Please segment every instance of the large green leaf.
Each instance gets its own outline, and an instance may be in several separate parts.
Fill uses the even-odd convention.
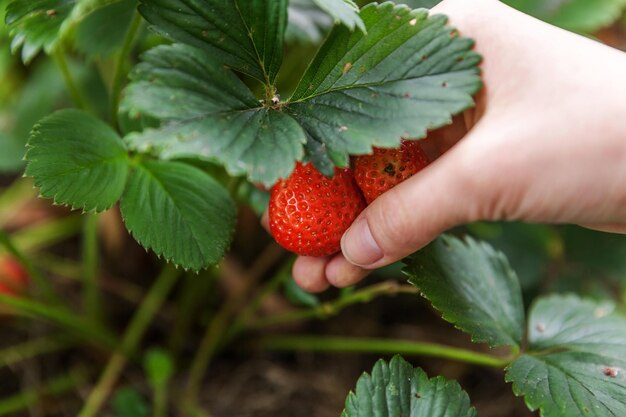
[[[154,25],[155,29],[161,34],[182,42],[205,49],[211,56],[234,69],[269,84],[273,83],[282,61],[284,33],[287,22],[287,0],[141,0],[140,11],[145,18]]]
[[[301,159],[303,154],[304,133],[295,120],[286,113],[271,107],[262,106],[252,93],[233,73],[199,49],[180,44],[169,46],[160,46],[145,54],[143,63],[137,66],[132,76],[134,82],[128,88],[121,110],[134,114],[146,114],[169,122],[158,129],[148,129],[141,133],[128,135],[127,139],[132,148],[144,151],[152,151],[165,159],[185,157],[215,159],[223,163],[229,172],[234,175],[247,174],[251,180],[271,185],[281,177],[286,177],[293,168],[295,161]]]
[[[90,57],[97,56],[106,56],[115,52],[122,44],[129,27],[137,6],[138,0],[120,0],[94,10],[86,16],[78,25],[76,31],[75,42],[78,49],[83,53]]]
[[[353,0],[313,0],[319,7],[330,15],[337,21],[341,23],[351,30],[357,28],[362,31],[366,30],[364,24],[359,14],[359,8]]]
[[[123,192],[128,174],[129,161],[126,148],[122,140],[108,125],[88,114],[77,110],[61,110],[43,119],[35,126],[27,144],[28,150],[25,157],[28,163],[26,175],[34,177],[36,186],[40,188],[41,196],[53,199],[55,203],[64,204],[87,211],[103,211],[114,205],[119,199]]]
[[[22,48],[22,60],[29,63],[42,48],[49,52],[56,43],[58,39],[59,32],[63,23],[71,13],[77,0],[14,0],[7,6],[6,23],[11,29],[10,34],[14,38],[11,46],[13,53]]]
[[[295,162],[304,156],[303,142],[309,157],[322,172],[332,176],[334,165],[347,165],[349,154],[369,153],[373,146],[396,146],[402,137],[423,138],[427,130],[450,123],[452,115],[473,105],[472,96],[481,86],[478,68],[480,57],[472,51],[473,41],[458,36],[455,30],[447,26],[444,16],[428,17],[426,10],[412,11],[406,7],[386,4],[366,6],[361,13],[368,32],[352,31],[342,26],[335,27],[290,100],[286,102],[261,102],[215,57],[193,47],[180,45],[159,47],[148,53],[133,75],[122,109],[133,115],[147,114],[166,122],[161,128],[129,136],[128,141],[134,149],[153,152],[163,158],[193,157],[219,160],[234,175],[246,173],[252,181],[270,185],[291,172]]]
[[[146,161],[135,166],[131,173],[128,184],[121,201],[121,212],[127,228],[138,242],[169,261],[188,269],[199,270],[218,262],[228,248],[233,235],[236,209],[234,203],[225,189],[205,172],[193,166],[178,162],[158,161]]]
[[[423,417],[476,417],[476,411],[471,405],[468,396],[455,381],[449,381],[442,377],[428,378],[424,371],[418,368],[414,368],[400,356],[396,356],[388,363],[382,360],[378,361],[374,367],[371,374],[362,374],[357,383],[356,392],[352,392],[348,395],[342,417],[396,417],[400,416]]]
[[[398,146],[402,137],[419,139],[425,137],[427,131],[450,123],[452,115],[473,106],[472,95],[480,89],[481,83],[477,66],[481,57],[472,51],[473,43],[470,39],[460,37],[453,28],[446,26],[447,18],[439,15],[429,17],[426,9],[414,10],[388,2],[381,5],[368,5],[361,10],[361,16],[366,26],[367,34],[340,26],[335,27],[307,71],[285,109],[301,123],[313,143],[307,149],[318,154],[311,157],[315,161],[332,160],[339,165],[348,165],[348,154],[363,154],[371,151],[372,146]]]
[[[619,18],[626,5],[625,0],[560,0],[556,1],[536,0],[504,0],[504,2],[519,10],[532,15],[540,19],[569,30],[585,32],[593,32],[611,24]]]
[[[430,300],[435,308],[442,312],[444,318],[459,328],[470,333],[474,341],[487,343],[491,346],[500,346],[505,345],[518,347],[521,343],[524,324],[524,313],[519,282],[515,273],[510,267],[506,257],[487,244],[477,242],[470,238],[463,242],[456,238],[444,235],[421,251],[407,258],[405,272],[409,277],[409,281],[420,289],[423,295]]]
[[[524,395],[527,404],[532,411],[540,408],[542,417],[588,417],[613,417],[626,415],[626,319],[614,312],[614,306],[609,303],[597,303],[572,296],[552,296],[538,301],[531,310],[528,331],[529,353],[522,356],[509,366],[506,376],[507,381],[512,382],[515,395]]]

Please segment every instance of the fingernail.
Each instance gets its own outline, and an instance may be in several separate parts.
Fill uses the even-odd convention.
[[[342,251],[346,259],[353,264],[362,267],[367,267],[382,259],[384,255],[383,252],[374,239],[371,232],[366,218],[362,217],[355,222],[346,232],[343,236],[341,242]]]

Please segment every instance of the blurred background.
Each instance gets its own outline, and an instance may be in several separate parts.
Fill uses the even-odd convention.
[[[236,240],[222,264],[198,275],[172,270],[139,246],[126,232],[116,208],[98,216],[81,214],[39,199],[31,179],[23,177],[25,143],[34,124],[52,111],[72,106],[72,87],[68,88],[67,76],[70,72],[88,107],[107,121],[115,59],[136,12],[137,0],[118,0],[82,18],[64,46],[64,56],[50,56],[42,51],[60,28],[43,29],[35,41],[23,45],[4,23],[0,23],[0,258],[0,293],[14,301],[0,301],[0,416],[75,416],[96,386],[112,396],[101,415],[127,417],[174,415],[181,390],[190,374],[196,376],[202,414],[218,417],[339,416],[346,396],[360,374],[369,369],[380,355],[350,353],[356,346],[346,346],[337,353],[314,353],[314,338],[335,335],[422,341],[486,351],[444,321],[406,285],[399,264],[380,270],[359,287],[312,296],[297,289],[288,273],[293,258],[275,245],[259,224],[258,216],[264,209],[268,195],[243,181],[234,191],[241,206]],[[521,281],[527,306],[541,293],[572,292],[599,299],[610,299],[626,310],[626,236],[599,233],[573,226],[479,223],[457,230],[488,241],[507,255]],[[543,20],[626,51],[626,0],[507,0],[510,5]],[[483,417],[532,416],[503,381],[502,372],[435,358],[410,357],[411,362],[432,374],[458,379]],[[332,19],[310,0],[290,0],[287,52],[278,87],[285,96],[292,90],[332,24]],[[135,62],[143,51],[167,41],[153,34],[142,21],[132,52]],[[310,334],[311,349],[284,344],[277,353],[276,338]],[[155,295],[150,288],[157,277],[172,287]],[[152,315],[136,318],[136,310],[151,311],[144,300],[159,301]],[[405,0],[412,7],[430,7],[438,1]],[[59,8],[73,5],[72,0],[41,0]],[[205,379],[198,360],[211,364]],[[0,0],[0,19],[11,0]],[[136,123],[121,116],[121,125]]]

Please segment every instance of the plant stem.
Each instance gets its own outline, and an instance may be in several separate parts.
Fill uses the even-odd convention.
[[[88,214],[85,218],[83,231],[82,254],[83,276],[83,308],[86,312],[89,319],[97,323],[101,322],[102,318],[102,314],[98,284],[98,214]]]
[[[174,266],[166,265],[133,317],[118,348],[110,358],[96,385],[87,399],[78,417],[93,417],[97,415],[125,367],[129,357],[136,350],[142,337],[179,277],[180,273]]]
[[[63,305],[49,282],[31,262],[24,255],[14,244],[8,234],[0,230],[0,245],[4,246],[8,251],[26,270],[31,279],[35,282],[37,290],[41,291],[41,292],[48,301],[55,305]]]
[[[5,366],[11,366],[31,358],[41,355],[58,351],[63,350],[73,345],[69,338],[60,338],[62,337],[52,338],[42,337],[42,338],[26,341],[26,342],[14,345],[0,351],[0,365]]]
[[[61,72],[71,97],[76,107],[83,110],[87,110],[88,106],[79,89],[72,75],[68,66],[66,58],[63,50],[61,46],[54,49],[53,55]]]
[[[72,311],[63,307],[52,307],[29,299],[19,298],[8,295],[0,294],[0,305],[5,305],[13,309],[16,313],[24,316],[37,318],[52,322],[71,332],[81,339],[92,343],[97,342],[102,344],[110,349],[117,345],[116,337],[106,329],[80,317]]]
[[[43,248],[51,246],[79,233],[82,226],[82,218],[79,214],[39,223],[19,230],[13,233],[11,238],[17,248],[21,248],[24,253],[31,253],[37,251]]]
[[[275,351],[305,351],[328,352],[363,353],[386,354],[399,354],[434,357],[448,359],[478,365],[502,369],[512,361],[514,357],[504,358],[453,347],[431,343],[426,343],[402,340],[379,339],[371,338],[327,337],[297,335],[295,336],[269,336],[261,339],[259,345],[263,348]]]
[[[394,281],[390,281],[370,286],[341,298],[320,305],[309,309],[284,313],[263,318],[248,324],[249,328],[261,328],[312,319],[324,319],[336,315],[344,309],[354,304],[370,302],[373,299],[382,296],[388,296],[400,294],[417,294],[420,290],[410,285],[402,285]]]
[[[187,411],[195,409],[200,387],[210,363],[221,343],[228,329],[229,323],[256,284],[267,270],[271,268],[285,252],[278,245],[271,243],[263,252],[242,278],[244,285],[239,291],[234,291],[208,326],[204,336],[201,341],[198,351],[192,362],[183,400],[183,410]]]
[[[153,408],[153,417],[167,417],[167,413],[168,391],[167,386],[160,386],[155,389],[154,393]]]
[[[127,75],[126,67],[127,59],[129,56],[136,36],[142,21],[141,15],[135,10],[132,21],[125,37],[124,42],[116,63],[111,96],[111,122],[114,128],[118,129],[118,112],[122,89],[124,84],[124,80]]]
[[[242,331],[245,330],[254,314],[258,311],[262,304],[271,294],[275,293],[282,283],[291,276],[288,273],[291,269],[295,260],[292,256],[277,272],[267,283],[254,299],[243,309],[232,326],[227,339],[230,340]]]
[[[20,411],[25,409],[39,402],[43,396],[59,395],[69,391],[78,387],[85,382],[86,376],[84,372],[79,370],[74,370],[68,374],[60,376],[51,380],[41,389],[35,389],[22,392],[14,396],[0,400],[0,416],[14,416]]]

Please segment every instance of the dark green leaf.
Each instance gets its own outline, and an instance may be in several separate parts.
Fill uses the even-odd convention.
[[[388,363],[380,359],[374,367],[371,374],[362,374],[357,383],[356,392],[348,395],[342,417],[396,417],[400,416],[423,417],[476,417],[476,411],[471,405],[468,396],[455,381],[449,381],[442,377],[428,378],[424,371],[418,368],[414,368],[400,356],[396,356]]]
[[[170,355],[165,351],[161,349],[152,349],[145,355],[144,362],[144,367],[150,383],[152,387],[156,390],[166,387],[168,382],[174,373],[174,364]]]
[[[78,25],[75,36],[75,42],[78,49],[83,53],[91,57],[112,55],[122,44],[129,27],[138,3],[138,0],[120,0],[100,8],[94,10],[83,19]]]
[[[112,402],[113,408],[115,412],[115,417],[146,417],[150,416],[150,410],[145,400],[136,390],[129,388],[122,388],[117,391],[113,397]]]
[[[269,107],[263,107],[246,86],[230,71],[202,51],[192,47],[179,44],[157,47],[145,54],[143,63],[137,66],[132,76],[133,82],[127,89],[122,111],[128,111],[131,117],[141,114],[146,114],[169,122],[159,129],[150,129],[138,134],[129,135],[127,139],[131,147],[145,152],[150,150],[165,159],[188,157],[212,159],[222,162],[231,175],[247,174],[251,181],[270,185],[291,172],[295,162],[303,157],[304,133],[296,121],[285,112]]]
[[[401,4],[405,4],[414,9],[419,8],[431,8],[433,7],[442,1],[443,0],[399,0],[395,3]]]
[[[200,270],[218,262],[229,247],[234,229],[236,208],[228,193],[222,186],[201,170],[192,166],[178,162],[147,161],[136,165],[131,173],[128,184],[121,201],[121,211],[127,228],[139,243],[168,260],[187,269]]]
[[[311,0],[290,0],[288,11],[288,23],[285,35],[285,39],[290,42],[311,43],[315,44],[321,42],[327,30],[331,27],[333,22],[329,15],[323,11]]]
[[[273,83],[282,62],[284,34],[287,21],[287,0],[141,0],[140,11],[159,33],[179,41],[204,49],[216,60],[228,65],[233,69],[249,75],[269,85]]]
[[[34,177],[36,186],[40,188],[42,197],[52,198],[56,204],[64,204],[87,211],[99,212],[108,209],[118,201],[124,189],[128,173],[128,155],[124,143],[109,126],[89,114],[76,110],[62,110],[42,119],[34,128],[27,145],[26,159],[28,163],[26,175]]]
[[[536,0],[504,0],[504,2],[521,11],[534,16],[549,23],[562,27],[569,30],[585,32],[593,32],[609,25],[619,19],[626,4],[623,0],[560,0],[556,1]]]
[[[359,15],[359,8],[353,0],[313,0],[319,7],[333,17],[336,21],[340,22],[345,26],[351,30],[357,28],[362,31],[365,31],[365,26],[363,21]]]
[[[474,341],[487,343],[491,346],[500,346],[505,345],[518,347],[521,343],[524,323],[524,314],[520,286],[515,272],[511,269],[505,256],[485,243],[477,242],[470,238],[463,242],[456,238],[444,235],[421,251],[407,258],[405,272],[409,277],[409,281],[420,289],[423,295],[430,300],[435,308],[442,312],[444,319],[452,323],[457,327],[471,334]]]
[[[426,131],[451,123],[451,116],[474,105],[472,95],[481,88],[478,66],[481,57],[472,51],[473,43],[470,39],[459,37],[457,31],[446,25],[447,19],[443,16],[429,16],[426,10],[411,11],[408,7],[385,3],[381,5],[368,5],[362,9],[361,15],[367,30],[367,35],[359,31],[353,32],[342,26],[335,27],[301,81],[285,110],[299,121],[314,142],[308,147],[326,153],[326,159],[343,166],[348,165],[348,154],[362,154],[371,152],[372,146],[398,146],[402,137],[418,139],[425,137]],[[312,160],[324,160],[318,156]]]
[[[22,47],[22,60],[27,63],[31,61],[42,48],[48,53],[57,42],[59,32],[64,21],[70,14],[77,0],[14,0],[7,6],[6,23],[11,29],[10,33],[13,38],[11,48],[14,53]]]
[[[503,223],[479,223],[470,225],[469,228],[473,235],[487,241],[498,250],[503,252],[518,275],[522,289],[525,294],[536,290],[544,282],[549,269],[551,260],[559,256],[561,249],[561,242],[557,232],[554,227],[543,225],[535,225],[511,222]]]
[[[614,306],[609,303],[597,303],[572,296],[552,296],[538,301],[531,310],[529,322],[529,354],[523,355],[509,366],[506,376],[507,381],[512,382],[515,394],[524,396],[530,410],[540,409],[542,417],[613,417],[626,415],[626,319],[614,312]]]

